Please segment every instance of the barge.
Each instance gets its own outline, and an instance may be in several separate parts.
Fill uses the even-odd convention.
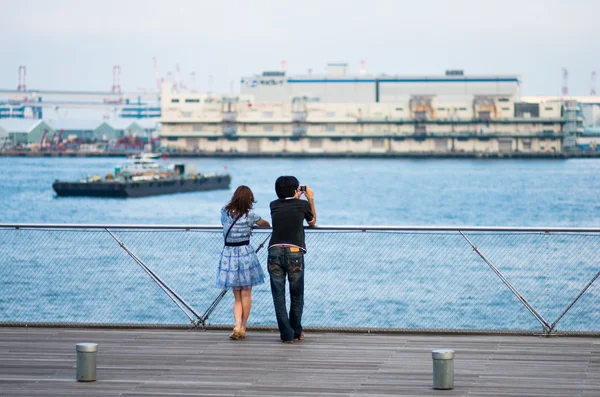
[[[231,176],[227,174],[218,174],[214,173],[208,174],[197,173],[194,164],[172,164],[168,170],[162,170],[157,162],[147,159],[138,159],[122,167],[116,167],[114,175],[109,173],[104,179],[99,176],[87,177],[79,181],[67,182],[56,180],[52,186],[58,196],[78,196],[123,198],[202,191],[222,189],[228,189],[231,182]]]

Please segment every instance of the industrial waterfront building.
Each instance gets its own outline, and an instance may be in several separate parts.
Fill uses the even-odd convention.
[[[256,153],[347,154],[460,153],[556,153],[564,150],[565,136],[582,132],[577,103],[554,100],[527,102],[521,100],[519,76],[465,76],[462,71],[449,71],[439,76],[371,76],[364,74],[348,77],[345,64],[329,64],[327,76],[288,76],[282,72],[269,72],[241,78],[241,95],[231,96],[176,91],[173,84],[163,83],[161,97],[161,145],[183,151]]]
[[[42,146],[48,143],[63,141],[68,138],[80,140],[86,142],[99,141],[104,142],[113,141],[123,137],[150,137],[155,130],[157,124],[152,120],[145,121],[141,120],[122,119],[101,121],[95,120],[38,120],[15,118],[0,119],[0,147],[37,145]]]
[[[6,131],[5,141],[0,143],[0,147],[23,145],[26,145],[33,142],[38,143],[46,136],[48,132],[52,131],[52,127],[45,121],[41,120],[34,120],[14,118],[12,119],[3,119],[0,123],[0,130]],[[47,137],[50,138],[51,134]]]

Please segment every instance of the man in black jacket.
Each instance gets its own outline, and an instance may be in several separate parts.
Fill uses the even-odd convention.
[[[303,221],[307,221],[309,226],[314,226],[316,222],[316,215],[313,191],[307,186],[300,187],[297,179],[292,176],[281,176],[276,180],[275,187],[278,199],[270,203],[273,231],[269,244],[268,263],[268,269],[276,316],[281,339],[284,343],[292,343],[296,340],[304,339],[301,322],[304,302],[304,256],[306,249]],[[290,298],[291,302],[289,316],[286,309],[285,286],[286,274],[289,282]],[[303,195],[306,197],[307,201],[299,199]]]

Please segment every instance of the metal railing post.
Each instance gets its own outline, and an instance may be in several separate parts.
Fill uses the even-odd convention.
[[[519,300],[536,319],[543,327],[544,332],[547,333],[551,331],[550,326],[546,320],[535,310],[519,292],[485,256],[464,234],[463,232],[459,230],[460,235],[465,239],[472,248],[494,272],[500,279]]]
[[[179,308],[188,318],[193,325],[199,325],[186,311],[182,306],[182,305],[192,313],[199,320],[201,320],[200,315],[184,300],[175,292],[146,265],[131,251],[120,241],[116,237],[108,228],[104,228],[110,235],[129,256],[136,262],[165,293]]]
[[[575,298],[567,307],[550,326],[550,331],[554,330],[554,329],[558,323],[575,304],[580,298],[589,288],[595,281],[599,276],[600,278],[600,270],[586,285]]]

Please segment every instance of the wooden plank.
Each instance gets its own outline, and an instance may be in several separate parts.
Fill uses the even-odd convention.
[[[455,335],[397,335],[316,333],[307,335],[307,340],[290,345],[280,343],[277,334],[270,332],[250,332],[246,341],[230,341],[224,331],[78,329],[0,328],[0,396],[77,396],[81,395],[122,396],[154,395],[159,396],[382,396],[439,396],[440,392],[431,389],[432,369],[431,350],[437,348],[452,348],[456,351],[455,366],[455,390],[442,392],[446,396],[600,396],[600,338],[544,338],[529,336]],[[97,383],[80,383],[75,381],[75,344],[83,341],[99,343]]]

